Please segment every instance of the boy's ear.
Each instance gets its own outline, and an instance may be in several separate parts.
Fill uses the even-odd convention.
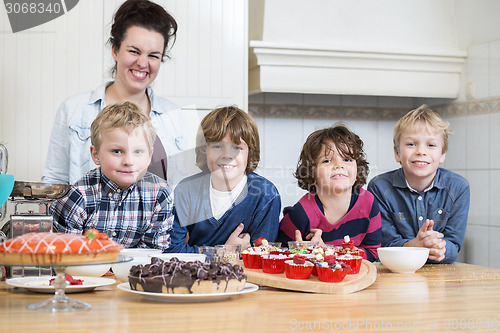
[[[395,149],[394,152],[395,159],[397,163],[401,163],[401,159],[399,154]]]
[[[440,158],[440,164],[444,163],[446,156],[446,151],[444,154],[443,152]]]
[[[90,150],[91,155],[92,159],[96,165],[100,165],[100,161],[98,155],[98,153],[94,145],[91,145]]]

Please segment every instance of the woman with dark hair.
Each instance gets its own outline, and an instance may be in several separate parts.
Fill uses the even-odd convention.
[[[166,157],[184,150],[185,134],[184,128],[185,122],[182,118],[182,113],[176,112],[177,106],[170,101],[154,94],[150,86],[158,75],[161,63],[174,43],[177,30],[177,22],[163,7],[148,0],[128,0],[123,3],[115,13],[109,40],[115,65],[112,70],[114,80],[101,85],[94,90],[78,94],[67,99],[58,109],[51,135],[46,163],[42,177],[44,182],[72,184],[87,172],[96,167],[91,158],[90,151],[90,125],[97,115],[106,105],[119,104],[128,101],[137,105],[150,119],[157,132],[153,156],[149,171],[165,179],[167,178]]]

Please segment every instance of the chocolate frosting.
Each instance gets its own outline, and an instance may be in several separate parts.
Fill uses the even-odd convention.
[[[136,290],[137,284],[141,285],[144,291],[149,292],[161,293],[164,285],[169,293],[173,293],[173,289],[179,287],[185,287],[192,293],[191,289],[194,283],[208,280],[218,284],[222,281],[228,281],[231,279],[237,279],[240,281],[247,278],[242,267],[238,265],[232,265],[228,263],[207,263],[198,261],[190,262],[182,261],[175,257],[168,262],[156,257],[151,257],[151,264],[131,266],[129,276],[129,282],[131,289]]]

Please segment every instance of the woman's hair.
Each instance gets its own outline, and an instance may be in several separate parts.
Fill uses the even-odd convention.
[[[356,180],[353,186],[353,190],[361,188],[366,182],[369,172],[368,164],[365,153],[363,149],[363,142],[358,135],[351,131],[344,124],[339,124],[332,127],[318,130],[309,135],[302,149],[294,176],[297,178],[299,187],[308,191],[315,189],[315,171],[323,146],[325,146],[327,155],[331,150],[336,148],[341,155],[356,160],[357,168],[357,175]]]
[[[97,151],[100,149],[102,133],[118,128],[123,128],[126,132],[130,134],[137,128],[142,128],[146,135],[151,153],[156,135],[155,130],[149,118],[134,104],[130,102],[125,102],[122,104],[114,104],[106,106],[97,116],[92,123],[91,128],[91,142]]]
[[[452,134],[452,132],[449,128],[449,123],[442,120],[443,119],[427,105],[424,104],[416,109],[410,111],[400,119],[395,125],[393,138],[394,150],[396,153],[400,153],[400,142],[401,136],[406,130],[429,129],[434,132],[441,134],[443,141],[443,146],[442,153],[446,153],[448,146],[448,136]]]
[[[119,7],[115,14],[113,23],[111,29],[111,35],[108,41],[114,50],[119,50],[124,39],[127,31],[130,27],[135,26],[159,33],[164,37],[164,48],[162,54],[162,62],[167,53],[167,49],[171,40],[170,49],[175,42],[175,38],[178,26],[176,21],[173,16],[166,11],[162,6],[148,0],[127,0]],[[116,72],[116,65],[112,72]]]
[[[196,156],[196,164],[203,172],[210,172],[208,168],[206,151],[207,143],[214,142],[220,142],[229,133],[232,141],[236,144],[240,144],[242,139],[247,144],[249,149],[247,166],[245,172],[248,174],[254,171],[257,167],[260,160],[260,145],[258,129],[254,119],[248,114],[235,106],[219,107],[213,110],[203,118],[197,135]]]

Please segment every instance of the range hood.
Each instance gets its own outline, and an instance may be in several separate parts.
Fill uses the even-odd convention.
[[[371,0],[342,1],[318,0],[305,2],[300,0],[255,0],[250,3],[249,93],[270,92],[420,97],[435,98],[457,98],[467,53],[455,47],[454,36],[453,1],[435,2],[428,0],[413,2],[397,0],[375,3]]]

